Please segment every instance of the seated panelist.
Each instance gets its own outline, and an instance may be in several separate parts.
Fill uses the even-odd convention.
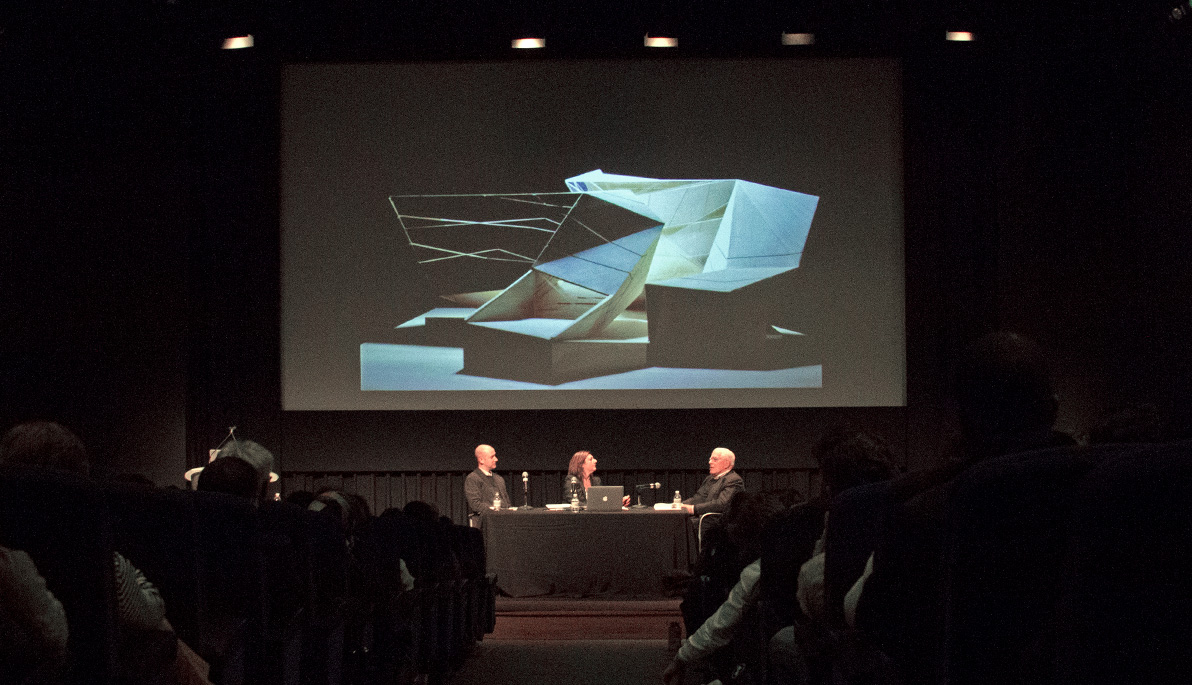
[[[564,502],[570,502],[574,493],[578,498],[581,504],[586,503],[586,490],[593,485],[601,486],[601,478],[593,475],[597,465],[597,459],[588,451],[577,451],[570,460],[567,474],[564,478],[563,487],[563,496]]]
[[[495,468],[498,461],[495,448],[485,444],[476,446],[474,452],[477,462],[477,468],[466,477],[464,487],[469,513],[469,524],[478,528],[480,515],[492,507],[494,496],[499,494],[502,507],[508,507],[511,503],[503,476],[495,473]]]
[[[743,478],[733,470],[735,466],[735,456],[733,452],[723,447],[716,447],[709,457],[709,474],[694,496],[682,500],[682,507],[686,512],[697,516],[707,513],[724,513],[733,495],[744,490],[745,486]]]
[[[601,479],[597,476],[593,475],[596,469],[597,460],[589,451],[580,451],[575,453],[571,459],[567,475],[564,477],[563,488],[564,502],[570,502],[573,490],[581,503],[586,505],[586,492],[589,487],[601,485]],[[626,494],[622,501],[622,505],[627,505],[631,499]]]

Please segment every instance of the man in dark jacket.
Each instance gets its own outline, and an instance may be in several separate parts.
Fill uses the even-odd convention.
[[[734,472],[735,456],[730,450],[722,447],[715,448],[709,458],[709,475],[697,491],[695,495],[682,501],[684,510],[697,516],[707,513],[724,513],[729,501],[735,493],[744,491],[744,482],[740,475]]]
[[[477,528],[480,515],[484,510],[492,507],[494,495],[499,494],[502,508],[511,504],[503,477],[494,473],[495,467],[498,460],[495,449],[488,445],[479,445],[475,450],[477,468],[465,478],[465,493],[468,504],[470,524]]]

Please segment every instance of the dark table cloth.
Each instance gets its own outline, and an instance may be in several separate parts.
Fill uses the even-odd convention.
[[[496,574],[499,589],[513,597],[589,597],[631,599],[654,599],[669,596],[665,578],[688,570],[694,554],[685,512],[634,510],[615,512],[576,512],[536,510],[486,511],[480,521],[486,547],[488,572]]]

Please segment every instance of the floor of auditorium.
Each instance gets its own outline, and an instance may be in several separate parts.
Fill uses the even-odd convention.
[[[500,598],[497,603],[496,630],[481,642],[449,681],[449,685],[646,685],[658,685],[662,671],[673,657],[681,624],[679,601],[528,600]]]

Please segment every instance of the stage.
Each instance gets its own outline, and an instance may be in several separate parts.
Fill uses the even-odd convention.
[[[682,638],[682,618],[678,599],[625,601],[620,600],[564,599],[522,599],[498,597],[496,601],[496,629],[485,640],[675,640]]]

